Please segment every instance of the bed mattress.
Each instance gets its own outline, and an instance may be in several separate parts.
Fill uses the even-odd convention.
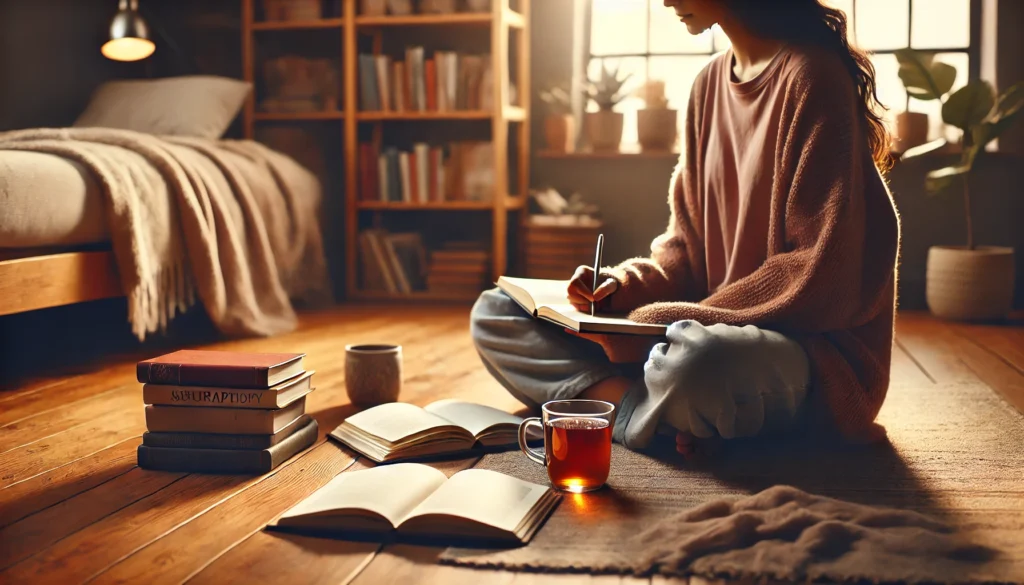
[[[101,188],[93,175],[76,162],[56,155],[26,151],[0,150],[0,248],[23,248],[84,245],[109,241]]]

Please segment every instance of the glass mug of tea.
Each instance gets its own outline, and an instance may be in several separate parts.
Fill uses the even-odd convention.
[[[542,407],[542,418],[535,417],[524,420],[519,427],[518,438],[520,447],[530,459],[546,467],[552,486],[557,489],[574,493],[593,491],[603,486],[609,476],[613,421],[615,406],[607,402],[595,400],[572,399],[546,402]],[[535,425],[543,428],[544,452],[529,447],[525,438],[528,428]]]

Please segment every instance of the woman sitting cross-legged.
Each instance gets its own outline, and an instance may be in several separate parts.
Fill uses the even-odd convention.
[[[529,406],[564,398],[599,398],[618,405],[613,437],[632,449],[647,447],[658,431],[677,433],[677,449],[689,455],[696,439],[718,437],[728,439],[812,429],[857,442],[880,438],[882,430],[873,422],[886,395],[892,346],[899,223],[881,172],[886,166],[890,141],[878,111],[873,68],[865,55],[848,44],[845,15],[814,0],[664,0],[694,35],[718,23],[731,40],[732,48],[713,59],[694,82],[687,113],[683,154],[670,185],[671,218],[666,232],[653,241],[651,255],[601,270],[599,286],[591,292],[592,269],[580,266],[569,284],[567,298],[581,311],[595,301],[600,312],[628,313],[634,321],[669,325],[664,339],[629,336],[573,336],[557,326],[532,318],[499,290],[484,292],[470,317],[472,334],[486,368],[512,393]]]

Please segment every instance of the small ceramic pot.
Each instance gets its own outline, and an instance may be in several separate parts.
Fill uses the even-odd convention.
[[[615,152],[619,150],[623,134],[624,120],[624,113],[608,111],[586,112],[586,122],[589,141],[593,150],[597,152]]]
[[[642,109],[637,111],[638,133],[638,140],[643,151],[670,151],[675,147],[678,135],[678,112],[673,109]]]
[[[973,250],[950,246],[934,246],[929,249],[926,278],[926,295],[928,306],[932,313],[941,318],[966,321],[999,319],[1005,317],[1012,309],[1014,288],[1014,253],[1011,247],[979,247]]]
[[[370,406],[397,401],[402,385],[402,347],[397,345],[372,344],[368,345],[346,345],[345,379],[347,392],[351,403],[360,406]]]
[[[929,119],[927,114],[914,112],[900,112],[896,118],[896,147],[897,151],[902,153],[911,148],[925,144],[928,140],[929,124]]]
[[[574,151],[575,129],[575,121],[572,115],[550,115],[545,118],[544,130],[548,149],[553,152],[568,153]]]

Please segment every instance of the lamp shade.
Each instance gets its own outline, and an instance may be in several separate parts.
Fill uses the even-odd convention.
[[[155,51],[155,44],[150,40],[148,27],[138,10],[137,0],[120,0],[119,8],[110,25],[110,38],[101,48],[101,54],[110,59],[120,61],[137,61],[148,57]]]

